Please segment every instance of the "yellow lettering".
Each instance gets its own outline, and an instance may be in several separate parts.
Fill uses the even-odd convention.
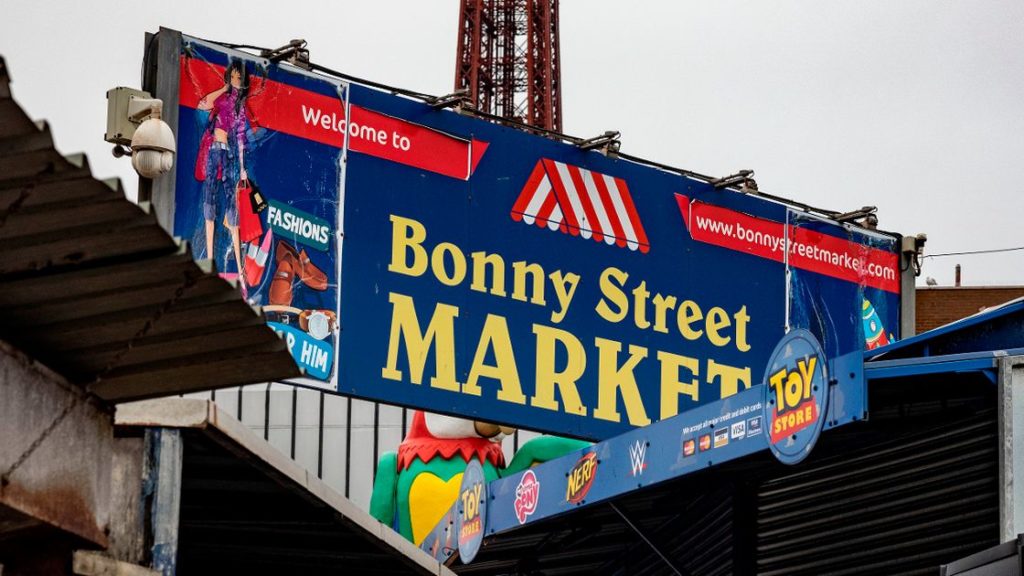
[[[747,341],[747,325],[750,319],[750,318],[746,311],[746,306],[744,305],[741,309],[734,314],[734,319],[736,323],[736,348],[742,352],[748,352],[751,348]]]
[[[668,333],[666,322],[667,311],[673,309],[677,301],[676,297],[672,296],[663,296],[659,293],[652,298],[652,303],[655,309],[655,320],[653,330],[659,332],[664,333]]]
[[[430,386],[447,390],[458,392],[460,388],[455,376],[454,318],[458,316],[459,311],[457,307],[440,303],[436,305],[425,334],[421,332],[412,297],[391,293],[389,299],[393,306],[393,311],[386,366],[382,370],[382,377],[389,380],[402,381],[402,373],[397,367],[400,338],[404,341],[410,374],[410,381],[415,384],[421,384],[426,361],[432,346],[434,350],[435,364],[435,375],[430,380]]]
[[[462,389],[465,393],[480,396],[481,390],[478,381],[480,377],[492,378],[501,384],[496,397],[503,401],[524,405],[526,400],[522,390],[506,319],[501,316],[489,314],[486,319],[467,380]],[[493,366],[485,364],[488,349],[493,349],[495,362]]]
[[[598,394],[597,406],[593,413],[593,417],[620,423],[621,418],[616,405],[616,391],[621,392],[629,423],[635,426],[645,426],[651,423],[646,413],[638,388],[634,372],[637,364],[647,356],[647,349],[641,346],[629,345],[630,357],[619,367],[617,360],[622,347],[622,343],[595,337],[595,343],[599,351]]]
[[[423,274],[427,268],[427,253],[421,244],[426,238],[426,229],[422,224],[414,220],[392,215],[390,217],[393,229],[392,240],[392,257],[388,267],[388,271],[417,277]],[[412,264],[408,263],[406,256],[410,251],[412,256]]]
[[[473,277],[471,287],[472,290],[480,292],[488,292],[485,278],[486,270],[486,266],[490,266],[492,279],[489,291],[491,295],[502,297],[506,296],[505,287],[505,264],[503,258],[498,254],[488,254],[484,252],[474,252],[471,254],[473,265]]]
[[[452,243],[444,242],[438,244],[433,250],[431,256],[431,267],[434,274],[438,281],[447,286],[455,286],[462,282],[466,274],[466,264],[465,256],[459,248]],[[450,254],[453,262],[453,269],[450,275],[445,266],[445,253]]]
[[[801,403],[803,387],[802,381],[800,375],[796,372],[790,372],[787,377],[784,388],[786,399],[786,404],[788,408],[795,408]]]
[[[555,390],[557,386],[567,413],[585,416],[587,411],[580,398],[576,383],[585,371],[586,365],[586,354],[580,341],[570,333],[560,329],[534,324],[533,331],[536,336],[536,389],[530,405],[550,410],[559,410],[559,404],[555,397]],[[567,359],[565,367],[561,372],[556,369],[556,346],[559,342],[564,349]]]
[[[771,375],[769,379],[770,384],[774,390],[777,404],[777,408],[776,412],[780,413],[786,410],[787,408],[784,397],[783,386],[788,371],[784,368]]]
[[[629,306],[628,299],[622,289],[629,276],[627,273],[614,267],[608,267],[602,273],[599,279],[599,286],[603,296],[595,308],[596,312],[605,320],[612,323],[621,322],[627,315]],[[617,306],[617,311],[613,311],[606,300]]]
[[[463,511],[462,516],[463,520],[468,520],[471,516],[470,510],[471,500],[471,490],[467,490],[461,493],[461,498],[463,506]]]
[[[715,362],[713,359],[708,359],[708,372],[707,383],[712,384],[718,379],[720,387],[720,398],[726,398],[739,392],[741,383],[743,389],[749,388],[751,384],[751,371],[749,367],[745,368],[739,368]]]
[[[650,323],[646,317],[646,301],[650,293],[646,288],[646,281],[641,281],[639,285],[632,291],[634,298],[634,322],[637,327],[641,329],[646,329],[650,327]]]
[[[551,313],[551,321],[554,323],[559,323],[564,319],[578,284],[581,278],[579,274],[571,273],[563,274],[559,269],[549,274],[558,302],[559,308],[557,312],[553,310]]]
[[[728,327],[730,323],[729,317],[723,308],[717,307],[713,307],[708,313],[706,323],[706,331],[708,339],[713,345],[721,347],[726,345],[731,341],[731,336],[724,336],[720,335],[719,331],[724,328]]]
[[[521,261],[513,262],[514,285],[513,288],[512,298],[524,302],[528,301],[526,293],[527,274],[532,277],[533,290],[529,302],[542,306],[545,305],[544,289],[545,281],[544,271],[541,265],[535,263],[531,264]]]
[[[695,402],[699,401],[699,382],[697,378],[699,371],[699,361],[695,358],[659,351],[657,356],[661,364],[661,404],[660,419],[665,419],[677,415],[679,410],[679,396],[684,394],[689,396]],[[679,371],[681,367],[689,370],[693,377],[689,382],[683,382],[680,378]]]
[[[698,322],[703,318],[703,314],[698,305],[693,300],[686,300],[680,306],[677,311],[677,322],[680,332],[686,339],[691,341],[699,339],[703,334],[703,330],[694,330],[691,326],[694,322]]]
[[[804,387],[803,398],[807,399],[812,396],[811,384],[818,359],[817,356],[813,356],[806,360],[801,360],[797,362],[798,367]]]

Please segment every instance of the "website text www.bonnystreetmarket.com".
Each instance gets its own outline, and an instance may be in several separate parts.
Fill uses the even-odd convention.
[[[868,259],[869,248],[858,244],[847,243],[848,246],[853,246],[855,250],[829,248],[803,241],[799,238],[788,238],[788,251],[791,256],[800,256],[821,265],[844,269],[860,276],[865,276],[887,281],[897,281],[897,270],[892,266],[883,265]],[[729,222],[709,216],[695,215],[696,227],[702,233],[720,236],[732,243],[739,241],[755,247],[766,248],[781,260],[787,240],[784,234],[782,225],[777,225],[778,231],[757,230],[746,226],[739,222]]]

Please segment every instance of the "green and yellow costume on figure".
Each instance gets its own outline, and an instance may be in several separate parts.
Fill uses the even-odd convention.
[[[590,445],[586,442],[555,437],[539,437],[525,443],[506,467],[500,440],[515,430],[494,425],[415,411],[409,432],[396,453],[392,452],[382,455],[379,460],[370,506],[371,515],[393,528],[416,545],[420,544],[455,501],[467,463],[474,458],[481,462],[486,480],[491,481]]]

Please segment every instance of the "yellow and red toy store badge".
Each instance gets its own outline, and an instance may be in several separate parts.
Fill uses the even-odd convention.
[[[768,442],[772,451],[781,462],[788,464],[797,464],[809,454],[822,430],[826,415],[829,389],[825,356],[817,339],[808,330],[799,329],[790,331],[779,343],[770,358],[764,377],[764,413],[768,428]]]
[[[458,549],[462,563],[467,564],[474,559],[482,543],[486,523],[487,501],[487,484],[481,464],[478,460],[472,459],[468,464],[462,478],[457,505],[456,525],[458,536]]]

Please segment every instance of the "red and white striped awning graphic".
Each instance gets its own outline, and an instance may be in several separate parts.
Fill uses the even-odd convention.
[[[582,237],[647,253],[650,246],[627,186],[624,180],[548,159],[541,159],[536,165],[511,211],[511,219]]]

